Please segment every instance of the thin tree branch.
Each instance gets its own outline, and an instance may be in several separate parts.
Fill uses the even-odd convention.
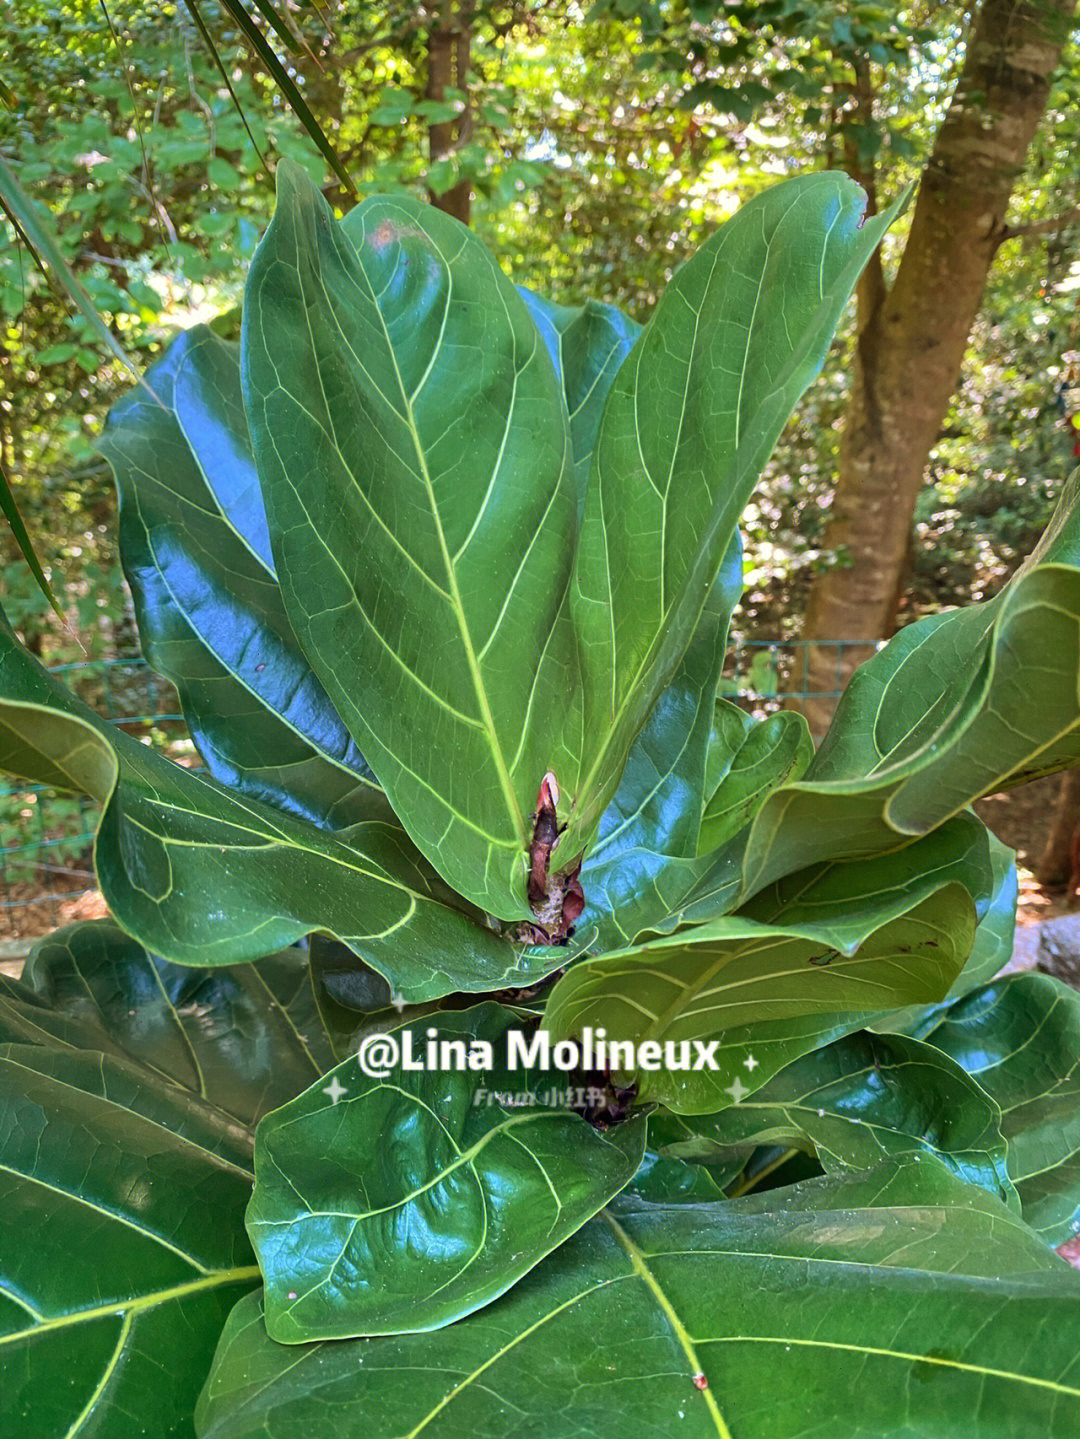
[[[1074,224],[1080,223],[1080,205],[1070,210],[1044,220],[1023,225],[1005,225],[1000,234],[999,245],[1014,239],[1026,240],[1058,232]]]

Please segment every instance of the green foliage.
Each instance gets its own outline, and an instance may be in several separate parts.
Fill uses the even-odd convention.
[[[604,1135],[567,1106],[529,1103],[532,1075],[506,1066],[506,1034],[521,1018],[506,1008],[487,1004],[397,1030],[399,1042],[412,1041],[419,1056],[429,1044],[487,1045],[495,1060],[483,1069],[484,1087],[478,1090],[475,1072],[411,1074],[395,1063],[380,1080],[366,1076],[355,1055],[343,1063],[260,1127],[256,1163],[263,1176],[246,1218],[264,1276],[267,1323],[272,1336],[282,1343],[439,1328],[492,1302],[593,1216],[630,1181],[644,1156],[645,1118],[642,1113]],[[422,1254],[412,1255],[400,1238],[411,1230],[426,1235]]]
[[[857,1032],[811,1053],[780,1071],[772,1080],[734,1106],[691,1121],[699,1144],[729,1149],[768,1144],[795,1144],[814,1152],[827,1172],[863,1171],[891,1156],[934,1154],[962,1178],[993,1193],[1019,1212],[1020,1201],[1006,1174],[1006,1146],[1001,1131],[1001,1115],[991,1097],[969,1080],[960,1066],[939,1049],[901,1035]]]
[[[75,1384],[13,1389],[20,1433],[112,1434],[132,1414],[205,1439],[437,1432],[572,1438],[616,1419],[631,1432],[797,1439],[810,1401],[824,1434],[892,1439],[900,1412],[913,1432],[965,1435],[984,1412],[997,1430],[1071,1436],[1080,1414],[1073,1369],[1080,1285],[1047,1248],[1078,1228],[1080,1185],[1073,1108],[1080,997],[1043,978],[989,983],[1009,945],[1016,889],[1011,857],[969,809],[979,795],[1080,760],[1080,506],[1070,485],[1046,536],[995,600],[909,626],[857,673],[818,752],[794,714],[756,722],[717,692],[727,626],[742,583],[737,518],[794,403],[821,366],[849,293],[892,216],[864,222],[857,187],[834,172],[786,181],[750,203],[679,273],[642,331],[604,304],[563,307],[513,288],[473,233],[410,197],[369,198],[339,223],[299,167],[281,167],[279,208],[251,267],[239,346],[203,327],[186,333],[112,413],[102,444],[121,491],[121,547],[149,660],[175,683],[205,768],[184,768],[97,718],[4,629],[0,635],[0,766],[25,780],[85,793],[103,808],[94,861],[115,921],[62,933],[35,953],[24,984],[4,986],[0,1162],[13,1194],[0,1223],[63,1223],[65,1263],[43,1245],[4,1245],[3,1320],[20,1357],[46,1333]],[[563,1080],[509,1062],[508,1035],[567,1044],[592,1027],[638,1054],[569,1073],[557,1103],[535,1093]],[[474,1062],[459,1072],[407,1061],[426,1041],[458,1043]],[[400,1047],[372,1073],[373,1037]]]
[[[645,319],[676,268],[724,217],[775,177],[848,162],[847,148],[875,158],[882,193],[894,193],[917,173],[951,82],[964,16],[952,5],[916,13],[888,3],[849,14],[838,5],[594,5],[586,14],[563,4],[454,5],[471,19],[468,84],[438,102],[427,97],[427,52],[434,7],[387,3],[338,10],[329,29],[318,6],[293,7],[283,19],[294,46],[265,30],[361,192],[442,193],[463,180],[473,189],[473,224],[516,280],[565,302],[604,298]],[[136,0],[104,15],[95,0],[59,6],[15,0],[2,69],[12,98],[0,112],[0,152],[52,231],[71,270],[124,348],[139,362],[157,356],[174,332],[234,302],[272,201],[267,164],[290,154],[321,184],[331,174],[278,95],[231,15],[212,0],[198,7],[226,65],[227,85],[190,13]],[[1078,346],[1070,275],[1076,231],[1040,243],[1002,247],[955,411],[933,459],[906,608],[916,613],[995,592],[1032,546],[1073,462],[1070,416],[1080,403],[1070,376]],[[98,334],[41,275],[9,225],[0,225],[0,459],[53,583],[62,571],[65,612],[90,654],[127,652],[131,639],[123,603],[104,605],[86,626],[95,565],[115,574],[112,497],[90,446],[126,377]],[[787,431],[745,520],[747,587],[735,626],[741,635],[789,634],[811,572],[845,559],[820,547],[847,384],[847,327],[819,385]],[[1076,66],[1068,61],[1057,78],[1045,126],[1016,192],[1016,218],[1039,221],[1068,204],[1074,188]],[[32,593],[16,619],[9,590],[4,603],[21,636],[57,660],[77,658],[79,648]],[[469,132],[446,157],[430,161],[430,123],[467,113]],[[869,57],[875,110],[870,123],[858,114],[852,66]],[[323,188],[340,211],[355,203],[346,186]]]
[[[1019,1193],[1027,1222],[1050,1244],[1060,1244],[1080,1233],[1080,1209],[1073,1183],[1080,1143],[1073,1100],[1080,1063],[1077,1006],[1070,991],[1041,975],[1025,975],[980,989],[948,1007],[941,1015],[928,1016],[920,1030],[924,1040],[959,1063],[1001,1107],[1001,1131],[1009,1146],[1009,1171]]]
[[[256,1295],[243,1300],[230,1317],[197,1417],[199,1439],[254,1439],[269,1432],[283,1439],[338,1439],[361,1413],[373,1439],[419,1432],[511,1436],[527,1425],[553,1439],[609,1428],[617,1417],[633,1433],[775,1439],[804,1432],[808,1413],[834,1439],[896,1435],[899,1415],[909,1428],[953,1439],[979,1432],[1023,1432],[1067,1439],[1080,1420],[1080,1399],[1073,1379],[1079,1282],[999,1203],[929,1159],[918,1165],[893,1162],[855,1177],[814,1181],[783,1192],[722,1204],[660,1206],[627,1200],[597,1219],[496,1306],[437,1334],[375,1339],[313,1348],[308,1366],[297,1366],[295,1351],[268,1339]]]
[[[257,1120],[309,1082],[327,1064],[302,957],[294,951],[243,970],[186,970],[152,958],[112,923],[73,926],[38,944],[19,984],[0,978],[0,1153],[3,1165],[3,1264],[4,1428],[12,1436],[93,1432],[107,1439],[129,1435],[132,1414],[144,1414],[163,1433],[190,1433],[190,1415],[220,1330],[232,1303],[255,1284],[259,1274],[242,1225],[252,1179],[253,1130]],[[64,1381],[40,1382],[51,1371]]]

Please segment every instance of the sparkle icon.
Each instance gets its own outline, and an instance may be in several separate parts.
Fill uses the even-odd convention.
[[[739,1104],[751,1091],[743,1085],[740,1079],[736,1077],[735,1081],[724,1090],[731,1095],[735,1104]]]
[[[335,1106],[340,1098],[347,1092],[346,1087],[342,1085],[336,1075],[332,1079],[331,1085],[324,1087],[323,1092],[329,1096]]]
[[[743,1062],[748,1071],[752,1072],[759,1064],[759,1062],[751,1052]]]
[[[390,1004],[398,1014],[402,1013],[407,1004],[406,1000],[400,993],[394,992],[391,997]]]

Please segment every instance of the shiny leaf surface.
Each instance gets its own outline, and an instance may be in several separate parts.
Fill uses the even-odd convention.
[[[31,780],[89,794],[105,807],[95,845],[96,873],[110,909],[123,928],[150,948],[177,962],[208,966],[246,961],[322,928],[336,934],[410,999],[422,1000],[457,989],[487,989],[525,978],[531,965],[549,970],[559,964],[559,951],[535,953],[532,959],[456,907],[458,902],[410,846],[397,825],[373,821],[351,828],[344,839],[250,798],[241,797],[200,772],[179,767],[98,718],[35,661],[4,626],[0,631],[0,767]]]
[[[857,1032],[804,1057],[776,1075],[769,1083],[715,1115],[694,1117],[696,1135],[720,1146],[790,1144],[812,1149],[825,1171],[864,1170],[891,1156],[934,1154],[965,1180],[990,1191],[1019,1210],[1019,1201],[1006,1172],[1006,1148],[998,1106],[955,1062],[937,1048],[903,1036]],[[752,1053],[746,1062],[748,1075],[757,1067]]]
[[[822,1031],[834,1038],[838,1012],[889,1008],[899,1001],[925,1002],[944,997],[972,949],[977,919],[973,894],[985,900],[992,883],[985,829],[973,816],[963,816],[909,848],[864,864],[826,865],[782,881],[762,893],[745,912],[647,941],[626,950],[576,964],[556,983],[544,1022],[560,1039],[603,1024],[611,1038],[663,1042],[715,1038],[720,1048],[725,1031],[775,1019],[793,1022],[779,1031],[783,1054],[790,1032],[811,1036],[811,1048]],[[640,1094],[690,1112],[708,1112],[738,1096],[717,1094],[717,1070],[639,1072]],[[754,1087],[774,1071],[766,1068],[756,1080],[737,1075],[733,1083]]]
[[[238,970],[186,971],[150,956],[109,922],[75,925],[38,944],[28,960],[25,982],[0,980],[0,1364],[3,1374],[1,1408],[4,1439],[130,1439],[134,1433],[190,1437],[192,1411],[228,1310],[259,1278],[242,1222],[252,1183],[253,1126],[260,1116],[318,1075],[325,1038],[318,1033],[303,956],[294,951]]]
[[[182,967],[152,955],[111,920],[73,924],[37,942],[17,984],[3,980],[0,1041],[97,1050],[142,1066],[196,1094],[249,1127],[270,1110],[292,1098],[334,1063],[334,1054],[315,1002],[306,951],[298,946],[250,965],[209,969]]]
[[[991,875],[991,895],[975,907],[981,915],[970,954],[944,999],[934,1004],[911,1006],[882,1015],[869,1011],[801,1015],[776,1021],[752,1022],[723,1030],[718,1036],[713,1069],[693,1077],[693,1107],[696,1114],[717,1110],[731,1102],[734,1085],[755,1089],[801,1057],[867,1026],[920,1038],[959,997],[999,970],[1011,954],[1016,897],[1016,874],[1012,851],[988,834]],[[689,1100],[690,1084],[684,1085],[684,1099]]]
[[[562,385],[568,416],[578,500],[583,503],[604,407],[613,382],[621,364],[641,334],[642,327],[613,306],[590,300],[579,306],[559,305],[522,288],[520,293],[547,348]]]
[[[1046,975],[1026,974],[1007,978],[965,996],[941,1015],[924,1039],[960,1064],[1001,1107],[1001,1128],[1009,1147],[1009,1171],[1021,1199],[1025,1221],[1051,1245],[1059,1245],[1080,1233],[1080,994]]]
[[[245,398],[285,607],[306,654],[418,846],[460,893],[503,919],[529,916],[523,888],[533,814],[562,706],[538,685],[541,659],[550,653],[566,687],[572,651],[567,623],[556,624],[576,548],[577,511],[568,420],[559,380],[525,304],[479,240],[442,212],[414,199],[370,198],[340,224],[298,165],[281,163],[276,213],[252,264],[245,297],[243,340]]]
[[[756,723],[727,701],[718,700],[711,752],[715,783],[709,786],[701,823],[699,846],[701,853],[716,850],[748,825],[769,794],[781,784],[799,779],[813,758],[814,748],[804,717],[791,711],[782,711]]]
[[[641,1115],[602,1133],[564,1105],[549,1103],[544,1091],[566,1086],[565,1076],[507,1067],[507,1032],[522,1022],[512,1011],[488,1004],[458,1013],[442,1013],[396,1032],[401,1043],[411,1036],[420,1072],[397,1061],[382,1080],[366,1076],[356,1056],[261,1124],[256,1142],[256,1184],[247,1223],[266,1281],[267,1323],[275,1340],[286,1342],[437,1329],[493,1301],[585,1223],[634,1176],[644,1154],[645,1118]],[[423,1067],[428,1037],[467,1046],[477,1041],[490,1047],[487,1059],[473,1068]]]
[[[256,1295],[244,1300],[232,1314],[196,1417],[200,1439],[452,1439],[469,1432],[491,1439],[571,1439],[614,1431],[648,1439],[678,1434],[697,1439],[796,1439],[816,1433],[834,1439],[981,1438],[1070,1439],[1080,1426],[1080,1367],[1074,1339],[1080,1319],[1080,1278],[1055,1259],[1001,1204],[927,1158],[922,1164],[896,1160],[863,1177],[830,1178],[728,1204],[655,1206],[627,1201],[589,1225],[492,1308],[438,1333],[323,1345],[299,1354],[268,1340]]]
[[[132,589],[144,652],[153,667],[176,684],[189,728],[211,772],[225,784],[337,829],[370,817],[375,780],[305,658],[288,622],[274,572],[240,389],[239,350],[201,326],[182,334],[146,376],[152,395],[136,389],[111,409],[101,447],[116,475],[120,497],[120,553]]]
[[[571,590],[571,604],[582,657],[582,751],[575,775],[565,777],[576,798],[565,846],[572,854],[588,842],[618,783],[627,751],[685,652],[745,502],[795,403],[818,372],[856,279],[896,213],[864,219],[865,195],[849,178],[830,171],[777,184],[745,205],[675,275],[612,385],[600,430]]]
[[[730,616],[742,593],[742,546],[737,533],[674,681],[666,688],[632,747],[618,789],[599,826],[596,842],[586,856],[580,876],[587,903],[577,928],[589,935],[590,949],[612,949],[632,942],[642,930],[659,925],[691,886],[702,867],[690,859],[697,847],[707,763],[713,737],[714,696],[723,659]]]

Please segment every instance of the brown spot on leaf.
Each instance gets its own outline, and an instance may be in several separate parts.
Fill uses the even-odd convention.
[[[397,242],[409,237],[425,238],[422,231],[416,226],[392,220],[388,218],[380,222],[369,236],[369,243],[377,250],[382,250]]]

